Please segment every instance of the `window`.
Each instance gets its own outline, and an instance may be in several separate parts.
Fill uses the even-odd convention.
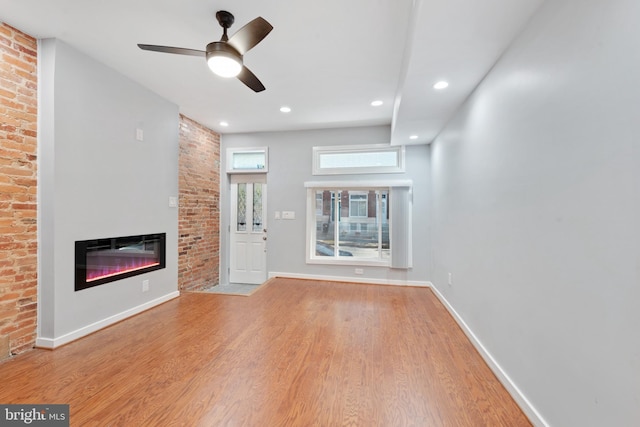
[[[328,181],[306,182],[307,194],[307,245],[306,254],[307,264],[339,264],[384,266],[403,269],[411,268],[412,264],[411,236],[412,210],[412,182],[407,180],[380,181]]]
[[[377,188],[366,191],[346,189],[309,189],[310,196],[316,203],[321,202],[321,207],[315,205],[313,211],[314,217],[312,221],[312,237],[314,248],[310,258],[322,260],[341,260],[349,262],[358,261],[388,264],[390,257],[389,224],[389,215],[382,201],[389,198],[389,188]]]
[[[368,218],[368,198],[367,193],[358,192],[354,191],[349,193],[349,217],[357,217]]]
[[[268,172],[268,151],[266,147],[259,148],[235,148],[227,150],[227,173],[264,173]]]
[[[412,264],[411,234],[412,212],[412,182],[408,180],[382,180],[378,181],[326,181],[304,182],[307,189],[307,264],[339,264],[384,266],[403,269],[411,268]]]
[[[328,146],[313,147],[313,175],[351,174],[374,173],[397,173],[404,172],[404,161],[405,151],[404,146],[392,146],[383,144],[379,145]]]

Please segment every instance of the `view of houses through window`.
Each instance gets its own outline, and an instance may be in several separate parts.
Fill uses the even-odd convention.
[[[388,208],[389,196],[389,189],[361,189],[344,189],[340,190],[314,189],[315,195],[316,219],[315,236],[315,258],[328,258],[356,260],[361,259],[372,261],[378,260],[385,261],[390,258],[389,224],[389,212]]]

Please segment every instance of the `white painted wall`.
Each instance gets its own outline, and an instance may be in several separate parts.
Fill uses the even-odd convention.
[[[636,0],[558,0],[545,2],[541,9],[432,146],[434,257],[432,281],[547,422],[554,426],[640,426],[640,275],[640,26],[640,3]],[[447,284],[447,272],[453,273],[453,286]]]
[[[176,106],[58,40],[42,40],[39,53],[40,63],[39,202],[40,266],[39,277],[39,341],[45,345],[95,324],[167,296],[177,291],[177,244],[178,210],[168,207],[168,197],[178,195],[178,110]],[[81,240],[154,233],[167,232],[166,268],[152,272],[80,291],[74,292],[74,241]],[[136,141],[135,136],[137,127],[144,129],[144,142]],[[150,280],[150,292],[142,293],[142,279]]]
[[[229,181],[226,172],[226,148],[267,146],[269,150],[269,171],[267,176],[268,194],[268,241],[267,264],[268,272],[289,273],[312,276],[326,276],[361,279],[375,279],[392,282],[427,282],[430,276],[430,264],[428,190],[429,150],[427,146],[406,147],[406,173],[395,174],[338,176],[312,176],[312,146],[372,144],[390,143],[390,126],[366,127],[302,131],[231,134],[222,135],[221,142],[222,151],[221,190],[221,283],[228,283],[229,252],[225,248],[229,248]],[[385,267],[363,267],[364,275],[355,275],[355,266],[317,265],[306,264],[305,256],[306,216],[306,194],[305,181],[338,180],[377,180],[381,178],[395,180],[412,179],[414,184],[413,215],[413,268],[409,270],[392,269]],[[274,211],[296,211],[296,220],[274,220]]]

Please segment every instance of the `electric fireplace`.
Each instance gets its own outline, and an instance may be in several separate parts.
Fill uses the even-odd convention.
[[[166,248],[166,233],[78,241],[75,242],[75,292],[84,289],[129,277],[164,268],[166,264],[165,252]]]

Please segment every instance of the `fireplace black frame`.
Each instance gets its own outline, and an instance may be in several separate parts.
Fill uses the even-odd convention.
[[[75,242],[75,292],[107,283],[161,269],[166,268],[166,233],[158,233],[154,234],[139,235],[87,240]],[[157,242],[157,264],[128,271],[124,271],[105,277],[88,281],[87,278],[87,254],[93,248],[110,246],[112,248],[117,248],[121,245],[125,245],[132,242],[136,242],[142,244]]]

